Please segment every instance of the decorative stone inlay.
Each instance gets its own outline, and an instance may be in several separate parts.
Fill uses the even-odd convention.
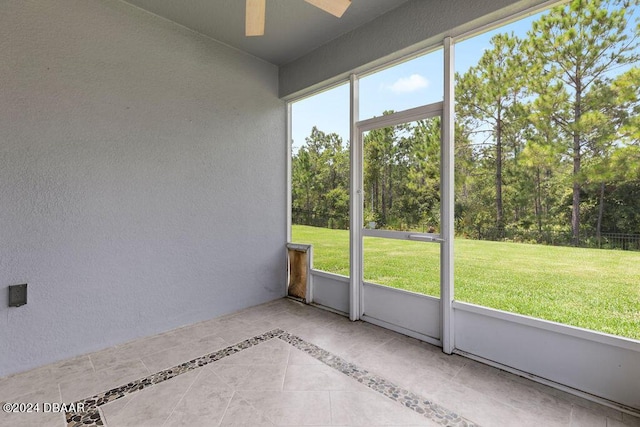
[[[103,422],[97,409],[98,407],[154,385],[191,371],[277,337],[285,331],[276,329],[248,339],[239,343],[191,360],[121,386],[74,403],[83,403],[85,412],[78,413],[74,412],[66,412],[67,427],[81,427],[104,426]]]
[[[277,337],[331,367],[354,379],[373,390],[378,392],[428,418],[444,426],[467,427],[473,427],[478,425],[441,406],[400,387],[389,381],[355,365],[315,345],[287,332],[283,332]]]
[[[473,427],[477,425],[449,410],[396,385],[389,381],[370,372],[296,336],[279,329],[276,329],[248,339],[239,343],[197,358],[173,367],[88,398],[75,402],[84,404],[85,412],[66,412],[67,427],[83,427],[104,426],[98,407],[128,395],[214,362],[275,338],[278,338],[329,366],[356,380],[362,384],[444,426],[461,427]]]
[[[101,416],[98,410],[96,409],[90,411],[73,413],[67,412],[66,415],[66,419],[69,426],[104,426]]]

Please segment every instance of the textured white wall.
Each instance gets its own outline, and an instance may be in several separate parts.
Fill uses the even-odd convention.
[[[285,276],[285,108],[277,96],[277,68],[120,2],[113,0],[12,0],[0,2],[0,376],[190,323],[283,296]],[[29,304],[19,308],[7,308],[7,285],[29,282]]]

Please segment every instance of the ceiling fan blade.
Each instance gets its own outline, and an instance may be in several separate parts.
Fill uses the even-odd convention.
[[[351,0],[305,0],[306,2],[311,4],[339,18],[342,16],[351,3]]]
[[[246,13],[245,32],[246,36],[260,36],[264,35],[265,19],[265,6],[266,0],[246,0]]]

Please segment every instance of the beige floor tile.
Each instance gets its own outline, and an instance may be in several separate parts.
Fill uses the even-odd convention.
[[[540,421],[562,425],[569,425],[572,406],[570,404],[549,394],[532,387],[529,387],[514,379],[512,374],[505,375],[495,368],[475,362],[469,362],[453,380],[462,384],[496,400],[519,409],[538,416]]]
[[[396,371],[399,381],[409,380],[413,377],[421,376],[451,379],[457,375],[467,364],[469,360],[457,355],[446,355],[437,347],[424,343],[416,343],[395,338],[375,348],[370,352],[364,353],[364,358],[373,361],[377,361],[375,369],[380,370],[383,377],[389,366],[393,366],[392,370]]]
[[[265,330],[281,329],[287,331],[291,331],[295,328],[301,325],[307,323],[305,319],[293,314],[284,311],[274,316],[269,317],[263,320],[260,324]]]
[[[290,331],[299,326],[316,327],[320,327],[325,326],[342,318],[342,316],[323,310],[319,309],[296,302],[290,302],[284,311],[279,311],[276,315],[268,317],[268,321],[281,323],[280,328]]]
[[[180,364],[185,362],[205,355],[226,347],[230,344],[218,336],[213,335],[211,336],[202,338],[196,341],[190,341],[178,346],[169,348],[143,357],[142,360],[150,372],[157,372]]]
[[[606,426],[609,427],[628,427],[633,426],[633,424],[629,424],[622,422],[624,421],[614,419],[607,417],[607,422]]]
[[[605,416],[609,418],[621,421],[622,419],[622,412],[613,408],[576,396],[543,384],[532,381],[530,379],[511,374],[505,371],[497,371],[499,376],[500,375],[510,378],[510,380],[518,382],[526,386],[545,394],[569,403],[573,406],[579,406]],[[477,362],[469,360],[469,363],[477,363]]]
[[[337,350],[336,354],[348,360],[350,360],[361,355],[376,351],[376,349],[393,340],[393,336],[380,333],[376,331],[371,331],[363,328],[362,332],[352,337],[352,345]]]
[[[291,348],[289,356],[288,365],[324,365],[324,363],[302,351],[296,348]]]
[[[330,331],[331,333],[336,334],[345,335],[353,337],[365,332],[364,322],[360,321],[352,321],[345,317],[337,316],[332,319],[332,322],[323,322],[320,326]]]
[[[446,377],[454,377],[460,373],[470,360],[461,356],[453,354],[451,356],[444,353],[438,348],[430,362],[430,363],[422,367],[424,369],[429,372],[442,375]]]
[[[345,319],[345,317],[331,312],[310,306],[306,306],[303,304],[298,302],[292,301],[286,311],[288,313],[295,316],[300,320],[299,325],[305,325],[319,327],[341,319]]]
[[[452,380],[448,378],[433,372],[426,372],[416,373],[416,376],[407,375],[405,370],[397,383],[400,386],[408,390],[415,391],[419,390],[421,395],[428,399],[444,387],[448,387]]]
[[[167,426],[216,426],[221,422],[234,393],[232,389],[223,382],[215,373],[208,371],[203,371],[193,383],[176,406],[164,425]]]
[[[5,413],[4,411],[0,411],[0,426],[15,427],[62,427],[66,425],[64,414],[60,413],[45,413],[41,412],[37,413]]]
[[[280,313],[285,313],[287,308],[286,304],[278,303],[267,303],[261,305],[249,308],[238,312],[237,316],[244,321],[254,324],[256,323],[260,324],[267,320],[276,319]]]
[[[236,325],[223,328],[219,331],[216,334],[230,344],[235,344],[275,328],[273,328],[266,325],[248,324],[246,326],[240,325]]]
[[[640,427],[640,417],[633,416],[626,413],[622,413],[622,419],[623,423],[629,426],[634,427]]]
[[[50,368],[47,366],[0,379],[0,402],[17,402],[20,397],[25,396],[28,398],[35,398],[39,401],[47,401],[51,402],[60,400],[60,395],[57,381],[53,379],[50,373]]]
[[[85,398],[277,328],[286,330],[371,372],[484,426],[551,427],[640,427],[640,420],[621,412],[456,355],[446,355],[438,348],[364,322],[352,322],[341,316],[286,299],[282,299],[219,318],[199,323],[50,365],[0,380],[0,401],[46,402],[69,401]],[[233,425],[433,425],[432,421],[372,390],[279,339],[274,338],[216,362],[124,397],[100,408],[108,427],[128,426]],[[0,425],[22,426],[43,425],[65,425],[61,414],[0,414]]]
[[[174,347],[181,345],[182,341],[171,332],[166,333],[146,338],[135,340],[116,347],[109,348],[89,355],[96,370],[109,368],[120,364],[125,361],[135,359],[140,359],[148,355]]]
[[[207,367],[208,370],[215,373],[227,384],[234,390],[255,390],[262,391],[267,390],[282,391],[287,365],[283,364],[261,365],[220,365],[214,364]]]
[[[256,365],[281,364],[285,365],[288,363],[289,353],[291,350],[291,346],[279,339],[275,338],[244,350],[240,352],[224,358],[216,362],[216,364],[223,364],[227,365],[231,364],[240,365]]]
[[[331,416],[329,392],[295,392],[243,391],[237,393],[237,397],[244,400],[276,425],[308,425],[331,424]]]
[[[106,369],[99,370],[80,379],[76,378],[68,381],[62,381],[60,384],[60,392],[62,396],[62,401],[69,403],[96,395],[96,394],[107,391],[125,384],[134,380],[142,378],[147,376],[151,373],[140,360],[133,359]]]
[[[434,387],[434,384],[426,384],[427,391],[417,382],[411,390],[416,393],[484,427],[539,427],[543,426],[550,427],[558,424],[545,424],[534,414],[529,414],[506,404],[461,384],[446,380],[440,384],[440,387]]]
[[[264,414],[260,412],[246,401],[241,398],[236,394],[235,394],[229,405],[219,426],[252,426],[259,427],[276,426]]]
[[[288,391],[363,391],[367,390],[366,386],[359,383],[355,380],[340,372],[324,364],[322,365],[291,365],[287,367],[283,390]]]
[[[119,347],[111,347],[95,352],[91,353],[88,355],[92,362],[94,369],[98,370],[107,369],[111,367],[122,363],[126,361],[134,360],[140,358],[134,356],[121,353]]]
[[[607,423],[606,416],[602,415],[580,406],[574,405],[572,409],[571,416],[570,427],[606,427]]]
[[[436,369],[430,369],[429,366],[433,359],[433,355],[431,353],[414,346],[408,349],[397,346],[398,353],[394,353],[393,347],[386,348],[384,351],[374,351],[362,354],[354,358],[352,362],[372,373],[379,375],[393,382],[398,385],[409,389],[418,379],[426,384],[444,384],[451,378],[442,374]]]
[[[544,390],[549,394],[564,401],[571,403],[573,407],[578,407],[589,410],[593,412],[615,420],[622,421],[622,414],[619,410],[599,404],[600,403],[593,402],[549,387],[543,386],[550,390]],[[538,384],[533,384],[532,387],[537,388]]]
[[[354,343],[353,339],[347,335],[343,334],[335,334],[329,329],[322,327],[303,324],[296,328],[293,328],[290,332],[295,335],[320,347],[330,352],[340,355],[339,353],[352,346]]]
[[[390,425],[433,426],[439,425],[424,416],[389,399],[384,396],[372,391],[349,392],[345,391],[330,391],[332,425],[350,425],[367,426]]]
[[[355,360],[366,359],[372,361],[376,359],[381,370],[386,366],[396,365],[399,367],[408,366],[407,360],[412,362],[410,364],[412,369],[418,367],[428,366],[435,354],[424,346],[409,344],[394,339],[381,345],[369,352],[364,353]]]
[[[178,376],[164,382],[149,387],[102,406],[101,409],[108,427],[155,427],[160,426],[167,420],[182,398],[203,370],[194,370]]]
[[[64,417],[61,413],[45,412],[44,403],[56,403],[61,402],[59,391],[54,389],[50,385],[42,389],[37,389],[36,391],[14,398],[5,400],[10,403],[23,403],[38,404],[37,407],[32,406],[29,413],[19,413],[0,411],[0,426],[22,427],[43,426],[47,427],[52,426],[62,427],[64,424]]]
[[[233,313],[228,315],[222,316],[211,321],[211,325],[216,325],[216,328],[220,331],[231,328],[236,328],[249,327],[254,324],[250,321],[245,319],[243,315],[237,313]]]
[[[57,381],[66,380],[83,377],[94,372],[94,367],[90,358],[87,355],[65,360],[51,365],[49,364],[52,378]]]

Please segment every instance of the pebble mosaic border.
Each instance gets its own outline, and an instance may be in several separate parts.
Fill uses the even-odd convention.
[[[196,369],[277,337],[285,331],[276,329],[248,339],[239,343],[194,359],[176,366],[163,370],[151,375],[99,394],[76,402],[84,405],[84,412],[69,412],[65,414],[68,427],[91,427],[104,425],[98,407],[116,400],[135,392],[170,379],[182,374]]]
[[[272,339],[278,338],[329,366],[352,378],[371,389],[444,426],[457,427],[479,427],[479,426],[449,410],[396,385],[388,380],[373,374],[301,338],[279,329],[275,329],[212,353],[203,356],[99,394],[76,402],[84,404],[84,412],[69,412],[65,414],[68,427],[87,427],[104,426],[98,407],[140,390],[162,382],[187,372],[191,371]]]
[[[283,332],[277,337],[329,366],[352,378],[371,389],[378,392],[412,410],[444,426],[459,427],[479,427],[478,425],[439,405],[398,386],[391,382],[368,371],[294,335]]]

